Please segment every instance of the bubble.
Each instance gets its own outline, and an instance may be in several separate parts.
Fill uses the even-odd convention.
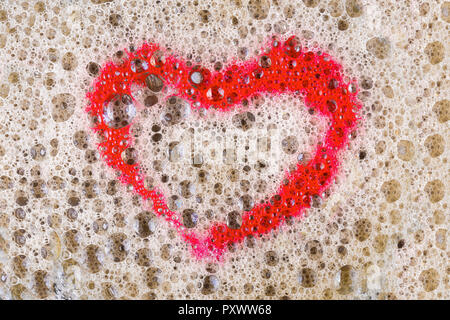
[[[160,248],[161,258],[164,260],[169,260],[172,255],[172,245],[170,244],[163,244]]]
[[[136,109],[133,102],[131,97],[125,94],[121,96],[116,95],[111,101],[107,103],[103,110],[103,120],[108,127],[115,129],[119,129],[130,125],[132,121],[136,115]]]
[[[434,291],[439,285],[439,273],[434,268],[430,268],[421,272],[419,279],[422,283],[424,290],[428,292]]]
[[[21,208],[18,208],[14,210],[14,216],[19,220],[23,220],[26,216],[26,212]]]
[[[289,19],[293,17],[295,14],[295,9],[294,5],[289,4],[284,7],[283,11],[285,18]]]
[[[31,148],[30,152],[32,159],[37,161],[41,161],[45,158],[47,151],[46,153],[46,148],[41,144],[37,144]]]
[[[444,198],[445,191],[445,187],[441,180],[437,179],[430,181],[425,185],[425,193],[427,194],[428,198],[431,203],[436,203],[440,201]]]
[[[15,84],[19,82],[19,74],[15,72],[13,72],[9,74],[8,79],[10,83]]]
[[[345,5],[346,11],[349,16],[353,18],[360,17],[363,13],[363,4],[361,0],[346,0]]]
[[[165,64],[165,60],[166,60],[162,51],[160,50],[156,50],[152,55],[150,60],[150,64],[154,67],[160,68]]]
[[[260,57],[259,62],[259,66],[263,68],[270,68],[272,64],[270,57],[269,57],[265,55],[264,55]]]
[[[116,27],[120,25],[122,20],[122,19],[121,15],[114,13],[109,16],[109,22],[112,26]]]
[[[144,60],[138,59],[133,59],[130,64],[130,68],[133,73],[141,73],[149,69],[148,63]],[[146,85],[147,83],[147,77],[146,79]]]
[[[162,134],[158,133],[156,133],[152,135],[152,140],[153,142],[157,142],[161,141],[162,137]],[[159,169],[158,171],[160,171]]]
[[[266,269],[262,269],[261,272],[261,277],[264,279],[270,279],[272,275],[272,273],[269,269],[265,268]]]
[[[56,82],[55,77],[55,73],[51,72],[47,73],[46,72],[44,79],[44,83],[45,87],[49,90],[52,90],[54,87]],[[9,92],[9,88],[8,86],[8,90]],[[1,87],[0,89],[2,89]],[[0,92],[1,94],[1,90]]]
[[[276,290],[274,286],[270,285],[266,287],[264,291],[265,295],[270,297],[275,296],[276,292]]]
[[[445,229],[440,229],[436,231],[435,238],[436,247],[442,250],[446,250],[447,246],[447,230]]]
[[[164,125],[171,126],[180,123],[181,121],[189,116],[189,107],[184,100],[176,96],[172,96],[167,99],[166,104],[166,109],[163,111],[161,120]]]
[[[100,71],[100,65],[94,62],[89,62],[87,66],[86,67],[87,70],[89,75],[92,77],[97,77]]]
[[[377,253],[381,254],[386,251],[385,250],[388,242],[388,236],[383,234],[382,234],[375,236],[373,245],[375,250]]]
[[[299,147],[299,144],[297,138],[294,136],[289,136],[285,138],[284,138],[281,143],[282,145],[282,150],[287,154],[292,154],[296,153]]]
[[[356,278],[356,274],[354,268],[350,265],[346,265],[342,267],[341,267],[338,272],[335,279],[337,290],[337,292],[343,295],[349,294],[349,293],[353,292],[355,285]]]
[[[144,101],[144,105],[147,107],[150,107],[158,103],[158,97],[155,95],[151,94],[147,96]]]
[[[119,262],[124,261],[127,256],[129,252],[129,242],[127,236],[123,233],[113,233],[109,238],[107,247],[109,251],[109,252],[112,256],[114,262]]]
[[[15,200],[18,205],[23,206],[27,205],[29,200],[27,194],[22,190],[17,190],[15,193]]]
[[[135,218],[135,228],[138,235],[142,238],[146,238],[153,234],[155,234],[154,233],[156,229],[156,223],[155,218],[153,214],[147,211],[146,211],[139,213]]]
[[[74,208],[70,208],[66,210],[65,213],[66,216],[69,220],[74,221],[78,218],[78,213]],[[79,204],[79,201],[80,199],[76,197],[73,198],[75,199],[68,200],[75,206]]]
[[[368,77],[364,77],[361,82],[361,87],[366,90],[368,90],[372,88],[373,86],[373,81],[372,79]]]
[[[445,22],[450,23],[450,2],[446,1],[441,6],[441,17]]]
[[[72,71],[76,68],[78,64],[77,59],[74,53],[70,52],[68,52],[64,54],[62,58],[62,66],[64,70],[68,71]]]
[[[274,266],[278,264],[279,260],[278,254],[274,251],[267,251],[264,256],[265,263],[270,266]]]
[[[242,211],[248,211],[252,210],[254,206],[254,202],[251,196],[247,194],[245,194],[239,198],[239,206]]]
[[[387,85],[382,88],[383,95],[384,94],[387,98],[391,99],[394,98],[394,92],[391,86]]]
[[[342,15],[343,11],[343,6],[340,0],[330,0],[328,4],[328,10],[331,16],[334,17],[338,17]]]
[[[3,10],[0,10],[0,22],[3,22],[7,20],[8,16],[7,11]]]
[[[227,226],[231,229],[240,229],[242,222],[242,218],[239,212],[235,211],[232,211],[228,213],[227,218]]]
[[[386,147],[386,145],[385,141],[380,141],[376,143],[375,150],[376,154],[381,154],[385,151]]]
[[[201,170],[199,171],[197,176],[198,176],[197,180],[198,182],[203,184],[204,183],[208,182],[209,178],[209,174],[208,172],[204,170]]]
[[[47,192],[47,185],[45,181],[41,179],[36,179],[38,180],[33,180],[31,183],[31,191],[32,195],[36,198],[42,198],[46,196]]]
[[[27,299],[32,296],[31,295],[26,287],[19,283],[20,284],[18,284],[11,286],[11,293],[12,299],[17,300],[22,300]]]
[[[5,47],[7,42],[7,38],[6,34],[0,34],[0,48],[4,48]],[[3,95],[2,93],[2,97],[4,97]],[[5,98],[7,96],[6,94]]]
[[[343,31],[347,30],[349,26],[348,22],[345,20],[339,20],[337,26],[338,26],[338,30]]]
[[[267,18],[270,8],[270,2],[267,0],[249,0],[248,5],[248,10],[252,18],[256,19],[257,20],[263,20]]]
[[[207,97],[208,99],[213,101],[217,101],[221,100],[224,96],[224,90],[221,88],[217,86],[214,86],[207,90]]]
[[[49,276],[47,272],[43,270],[39,270],[34,273],[34,289],[38,297],[38,298],[43,299],[47,298],[49,294],[50,289]]]
[[[190,209],[185,209],[183,212],[182,216],[183,220],[183,223],[186,228],[193,228],[197,225],[198,221],[198,216],[196,212],[194,210]]]
[[[81,235],[80,234],[77,229],[72,229],[64,233],[64,244],[67,249],[72,253],[76,253],[78,250],[80,246]]]
[[[285,42],[284,47],[284,53],[290,57],[295,59],[299,57],[301,53],[301,43],[298,37],[292,36]]]
[[[138,250],[137,251],[135,255],[135,260],[137,264],[138,265],[144,267],[149,267],[151,263],[151,254],[149,249],[147,248],[142,248]]]
[[[363,150],[362,149],[359,153],[359,158],[360,160],[364,160],[366,158],[367,154],[367,152]]]
[[[193,84],[198,85],[202,83],[203,81],[203,76],[201,72],[197,71],[193,72],[192,72],[190,76],[190,80]]]
[[[3,190],[10,189],[14,186],[13,181],[10,177],[6,176],[1,176],[0,179],[0,190]]]
[[[393,179],[383,183],[381,190],[384,195],[387,202],[391,203],[396,201],[400,198],[401,194],[401,189],[402,189],[400,184],[397,180]]]
[[[340,243],[345,244],[349,244],[351,240],[352,236],[352,232],[350,229],[344,228],[342,229],[341,229],[339,233],[339,237]]]
[[[119,213],[114,214],[114,226],[120,228],[126,227],[127,223],[125,219],[125,215],[119,212]]]
[[[88,269],[91,273],[98,273],[101,269],[103,264],[103,260],[104,260],[103,254],[98,246],[91,244],[86,247],[85,250],[86,261],[86,265]]]
[[[153,267],[151,267],[146,270],[144,274],[145,283],[146,283],[148,288],[153,289],[157,288],[160,285],[161,281],[161,273],[162,273],[161,269]]]
[[[116,194],[118,190],[118,184],[119,184],[117,180],[110,180],[107,184],[106,190],[106,194],[112,196]]]
[[[268,168],[268,164],[265,160],[259,159],[261,160],[257,160],[256,165],[255,163],[254,167],[257,172],[262,172],[266,169]]]
[[[391,210],[389,214],[391,223],[394,225],[398,224],[400,223],[402,218],[400,212],[397,210]]]
[[[162,89],[164,85],[163,80],[158,76],[154,74],[150,74],[145,80],[146,85],[151,91],[156,92],[160,92]]]
[[[20,279],[24,278],[27,275],[28,269],[27,267],[28,261],[27,257],[24,255],[17,255],[19,256],[15,256],[12,260],[12,265],[14,274]]]
[[[445,221],[445,216],[441,210],[435,210],[433,214],[434,223],[438,225],[443,224]]]
[[[174,195],[170,196],[167,202],[167,206],[168,206],[170,210],[175,211],[179,210],[183,205],[183,200],[179,197],[177,195]]]
[[[254,286],[250,283],[245,283],[244,286],[244,293],[248,295],[252,293],[254,289]]]
[[[442,43],[438,41],[434,41],[434,42],[427,44],[424,51],[428,58],[429,62],[433,65],[440,63],[444,59],[445,55],[445,51],[444,47]]]
[[[437,134],[435,134],[427,137],[425,141],[425,146],[428,151],[429,155],[434,158],[438,157],[444,153],[445,143],[444,139],[441,135]]]
[[[446,99],[438,101],[434,104],[432,109],[433,111],[436,115],[440,123],[444,123],[448,121],[450,118],[450,100]]]
[[[366,42],[366,47],[367,51],[379,59],[385,59],[389,56],[391,48],[391,46],[389,40],[385,38],[379,37],[375,37],[373,38],[372,38]]]
[[[367,219],[363,218],[365,219],[360,219],[355,223],[354,228],[354,233],[356,238],[360,241],[364,241],[368,239],[371,233],[372,226],[371,222]]]
[[[299,277],[299,281],[303,288],[311,288],[315,286],[316,284],[317,279],[316,274],[314,270],[310,268],[303,268],[300,272]]]
[[[68,93],[63,93],[57,95],[52,98],[52,117],[55,122],[63,122],[68,120],[73,114],[75,110],[76,100],[72,94]]]
[[[245,113],[240,113],[233,116],[232,118],[232,122],[235,127],[241,129],[245,131],[249,130],[253,125],[255,121],[255,116],[250,112],[243,112]]]
[[[192,197],[195,191],[195,184],[188,180],[184,180],[180,182],[179,187],[179,191],[181,196],[185,198],[189,198]]]
[[[107,221],[103,218],[99,218],[93,222],[93,229],[95,233],[104,234],[108,229],[109,225]]]
[[[207,10],[200,10],[199,14],[200,18],[200,20],[204,23],[208,23],[211,16],[211,13]]]
[[[405,161],[409,161],[413,158],[414,154],[414,146],[412,142],[408,140],[401,140],[397,145],[397,150],[398,156],[401,160]]]
[[[99,193],[98,183],[95,180],[91,179],[89,180],[87,180],[82,183],[82,188],[84,196],[89,199],[96,198]]]
[[[119,50],[120,51],[115,52],[112,59],[113,61],[116,65],[122,65],[125,60],[125,53],[123,51]]]
[[[205,295],[211,294],[217,291],[219,287],[220,283],[218,278],[214,275],[209,275],[204,278],[202,288],[202,293]]]
[[[133,165],[136,164],[137,160],[137,150],[131,147],[126,149],[121,153],[121,157],[124,162],[129,165]]]

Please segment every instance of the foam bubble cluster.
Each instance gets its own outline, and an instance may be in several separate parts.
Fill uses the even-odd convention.
[[[93,91],[88,93],[89,105],[87,110],[97,123],[94,129],[104,139],[99,145],[99,150],[106,163],[117,170],[123,183],[131,185],[144,200],[151,200],[151,207],[156,214],[165,217],[193,247],[197,256],[212,255],[221,256],[224,249],[248,237],[263,235],[276,228],[286,220],[300,215],[304,209],[310,207],[312,198],[322,198],[325,190],[333,180],[338,168],[337,154],[346,144],[349,134],[356,127],[357,113],[362,106],[356,97],[357,93],[356,85],[344,82],[341,68],[327,53],[310,51],[302,47],[297,37],[293,36],[283,42],[274,38],[263,55],[240,65],[231,64],[224,71],[213,73],[199,65],[189,67],[184,61],[164,53],[156,44],[145,44],[119,64],[109,63],[102,70],[94,85]],[[140,173],[140,163],[128,159],[135,151],[130,134],[131,122],[136,114],[136,108],[131,92],[133,85],[145,85],[152,91],[160,91],[164,85],[174,88],[177,95],[191,102],[191,108],[197,108],[225,110],[259,94],[272,94],[289,93],[303,98],[306,105],[311,111],[329,118],[329,127],[324,138],[318,145],[311,160],[297,165],[283,181],[276,194],[272,195],[268,201],[250,208],[243,214],[237,211],[228,212],[227,223],[214,223],[204,240],[191,230],[197,223],[198,215],[191,209],[184,210],[182,217],[168,208],[164,195],[155,188],[145,188],[144,181],[150,177]],[[179,111],[163,117],[172,122],[186,112],[177,96],[172,96],[167,101]],[[193,194],[191,182],[184,180],[181,185],[187,198]]]
[[[448,299],[450,290],[448,255],[449,110],[448,43],[450,1],[379,1],[357,0],[271,1],[157,1],[141,0],[21,1],[0,1],[0,208],[0,298],[5,299],[220,299]],[[262,91],[244,100],[227,103],[233,88],[216,81],[232,65],[243,66],[249,64],[266,72],[277,69],[269,41],[274,34],[280,42],[279,51],[293,34],[299,39],[302,65],[308,51],[319,60],[318,51],[325,52],[342,68],[342,84],[358,83],[361,120],[349,134],[346,146],[339,154],[341,165],[321,197],[311,197],[310,208],[302,210],[301,219],[288,218],[263,236],[253,235],[229,245],[223,250],[222,260],[194,258],[190,244],[129,185],[122,184],[116,171],[107,166],[97,146],[108,141],[102,133],[93,133],[91,128],[107,122],[111,132],[130,130],[116,158],[130,168],[140,164],[144,190],[159,188],[169,211],[176,212],[180,226],[205,238],[215,222],[235,229],[245,223],[245,213],[269,203],[290,172],[313,161],[319,142],[325,142],[330,116],[311,111],[305,98],[285,91],[283,95]],[[137,73],[140,80],[115,101],[112,95],[96,119],[86,114],[86,93],[94,92],[93,81],[100,76],[108,62],[127,66],[128,80]],[[165,62],[161,68],[171,67],[170,58],[184,63],[184,93],[153,66]],[[143,63],[131,62],[145,43],[157,43],[161,52]],[[208,79],[218,87],[201,85]],[[296,60],[281,52],[280,58]],[[196,108],[196,100],[205,104]]]

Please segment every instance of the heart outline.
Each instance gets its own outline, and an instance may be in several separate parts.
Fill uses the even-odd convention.
[[[339,165],[338,153],[348,144],[348,136],[355,129],[360,118],[358,113],[362,106],[357,97],[358,89],[356,82],[346,82],[340,65],[329,55],[321,51],[310,51],[301,47],[298,37],[292,36],[282,43],[275,37],[271,38],[268,45],[258,57],[242,63],[233,61],[221,72],[212,72],[200,66],[187,66],[184,60],[174,55],[164,55],[158,44],[145,43],[137,50],[133,52],[124,51],[127,56],[119,65],[109,61],[102,68],[98,77],[94,80],[92,88],[86,95],[88,102],[86,110],[93,120],[93,129],[99,136],[101,140],[98,144],[99,153],[107,164],[120,172],[119,180],[123,183],[131,185],[136,193],[146,200],[151,200],[151,207],[156,215],[163,216],[191,247],[196,258],[214,257],[219,260],[229,246],[242,241],[249,236],[262,235],[276,229],[285,222],[286,218],[301,216],[306,208],[310,208],[312,196],[321,196],[331,184],[337,173]],[[177,91],[176,95],[190,102],[192,108],[202,107],[206,109],[212,107],[225,111],[242,103],[243,99],[247,99],[261,93],[273,95],[284,93],[293,94],[303,100],[305,106],[329,118],[329,127],[323,141],[318,143],[314,157],[306,164],[297,164],[297,169],[293,172],[286,174],[285,181],[269,201],[258,205],[243,214],[241,228],[231,229],[223,223],[214,223],[204,236],[184,227],[177,213],[168,209],[164,196],[158,189],[147,190],[144,186],[144,176],[139,167],[139,163],[129,165],[122,160],[121,153],[132,144],[130,125],[117,129],[107,127],[102,113],[104,106],[116,96],[126,94],[132,97],[131,91],[133,85],[144,86],[145,80],[152,73],[164,80],[164,85],[169,86]],[[190,81],[192,73],[199,70],[203,74],[203,87]],[[143,70],[136,70],[136,61],[145,62]],[[270,67],[263,66],[261,57],[270,61]]]

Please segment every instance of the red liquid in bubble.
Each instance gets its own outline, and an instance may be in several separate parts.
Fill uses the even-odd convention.
[[[349,136],[356,126],[361,105],[357,98],[357,86],[345,81],[341,66],[325,53],[302,48],[298,38],[292,37],[283,42],[272,40],[263,54],[247,62],[230,64],[221,72],[212,72],[200,66],[189,67],[184,60],[173,55],[166,56],[156,43],[145,44],[135,52],[129,53],[122,64],[107,63],[94,83],[93,90],[86,95],[89,101],[87,112],[97,120],[94,129],[103,138],[98,147],[101,155],[108,165],[120,172],[120,180],[125,184],[133,186],[135,192],[151,202],[155,214],[164,217],[192,247],[195,255],[200,258],[209,257],[220,258],[228,248],[250,236],[257,237],[275,230],[289,218],[301,216],[306,208],[310,208],[313,197],[321,197],[335,177],[339,166],[338,153],[347,145]],[[306,106],[329,119],[329,128],[323,141],[318,145],[312,158],[308,163],[298,163],[295,171],[287,174],[285,181],[267,203],[257,205],[242,215],[242,225],[234,230],[223,223],[214,223],[205,234],[196,233],[184,227],[178,214],[168,209],[164,195],[157,190],[149,190],[144,187],[144,177],[138,163],[126,164],[120,156],[126,148],[131,147],[130,125],[110,127],[105,121],[104,109],[113,99],[126,95],[132,97],[131,90],[133,85],[144,86],[148,76],[159,80],[176,91],[178,96],[190,102],[192,108],[213,108],[226,111],[233,107],[239,107],[243,100],[259,94],[277,95],[283,93],[293,94],[303,101]]]

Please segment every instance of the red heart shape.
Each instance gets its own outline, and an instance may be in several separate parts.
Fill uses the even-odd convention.
[[[195,255],[200,258],[208,256],[221,257],[227,246],[242,241],[245,237],[265,234],[277,228],[288,218],[302,215],[304,209],[310,207],[312,197],[321,197],[336,175],[339,163],[337,153],[347,145],[349,136],[356,125],[361,104],[357,97],[357,85],[344,80],[341,66],[326,53],[319,51],[309,51],[301,46],[299,40],[293,36],[282,43],[274,37],[262,55],[248,62],[231,64],[222,72],[211,72],[199,66],[189,66],[184,60],[172,55],[165,56],[157,44],[145,44],[135,52],[127,52],[120,64],[108,63],[103,67],[99,76],[94,82],[92,90],[87,93],[88,105],[86,109],[94,121],[94,130],[102,138],[98,145],[99,152],[109,166],[120,172],[120,180],[125,184],[131,185],[136,193],[152,202],[153,211],[160,216],[164,216],[192,247]],[[305,105],[329,119],[329,127],[324,140],[318,144],[315,154],[307,164],[297,164],[297,169],[288,175],[276,194],[267,202],[256,206],[242,215],[242,223],[239,229],[232,229],[222,223],[214,223],[205,234],[198,234],[184,227],[178,214],[168,209],[163,194],[156,189],[148,190],[144,187],[144,175],[141,171],[138,163],[128,164],[123,161],[121,155],[123,151],[131,146],[130,124],[132,116],[127,121],[117,123],[108,105],[120,98],[130,109],[118,111],[132,113],[131,85],[144,86],[146,80],[158,84],[162,82],[176,91],[178,96],[190,101],[192,108],[216,108],[225,111],[258,93],[268,93],[272,95],[287,93],[303,98]]]

